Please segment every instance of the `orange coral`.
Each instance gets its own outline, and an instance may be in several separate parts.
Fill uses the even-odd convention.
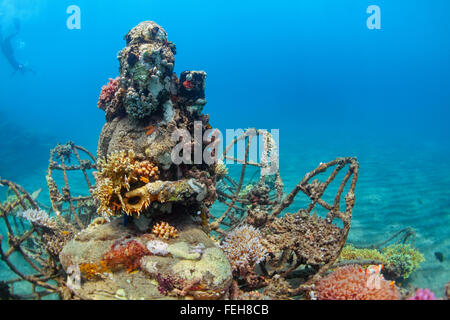
[[[137,162],[133,165],[134,169],[134,173],[136,176],[140,178],[145,177],[148,181],[152,180],[153,181],[157,180],[159,177],[159,171],[158,167],[148,161],[139,161],[141,162]]]
[[[91,280],[100,276],[105,272],[109,273],[111,272],[104,261],[100,261],[100,265],[93,263],[84,263],[79,265],[79,267],[80,271],[85,279],[90,280]]]
[[[119,269],[125,267],[128,274],[129,273],[138,269],[140,264],[141,257],[151,254],[146,247],[139,242],[135,240],[131,240],[118,245],[114,244],[111,246],[111,250],[105,254],[103,262],[107,268],[114,270]]]
[[[174,238],[178,237],[178,231],[172,226],[171,226],[166,222],[160,222],[153,227],[152,232],[152,233],[156,235],[160,238],[168,239],[170,238]]]
[[[376,275],[365,272],[360,267],[353,265],[339,268],[330,275],[317,281],[315,285],[315,292],[319,300],[397,300],[401,298],[395,286],[391,285],[389,281],[384,280],[383,276],[381,274]]]
[[[129,150],[128,152],[124,151],[110,153],[107,159],[99,159],[98,164],[99,171],[95,173],[97,185],[93,193],[95,199],[99,202],[98,213],[110,216],[120,215],[123,211],[129,215],[135,214],[138,215],[145,210],[153,199],[144,199],[137,197],[133,197],[129,200],[125,195],[128,191],[140,188],[150,182],[156,181],[159,177],[159,170],[157,166],[147,160],[141,161],[137,160],[133,151]]]

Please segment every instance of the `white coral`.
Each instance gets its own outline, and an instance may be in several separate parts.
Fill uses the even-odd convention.
[[[257,264],[264,260],[268,254],[267,250],[262,243],[263,238],[260,231],[249,225],[242,225],[231,232],[220,246],[227,255],[233,270],[239,270],[241,267],[246,268],[252,268]]]
[[[147,243],[147,248],[152,254],[161,256],[165,256],[169,253],[168,250],[168,244],[162,241],[156,240],[152,240]]]
[[[46,227],[51,229],[55,229],[56,227],[55,221],[49,217],[48,213],[46,211],[39,209],[40,210],[32,209],[28,209],[24,211],[22,211],[17,213],[17,217],[28,220],[29,221],[34,224],[38,225],[42,227]]]

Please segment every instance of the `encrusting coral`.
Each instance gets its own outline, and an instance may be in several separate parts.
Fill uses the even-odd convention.
[[[149,250],[143,245],[139,242],[135,240],[125,241],[121,243],[111,245],[111,250],[105,254],[104,259],[104,263],[105,267],[111,270],[116,270],[122,268],[126,268],[126,271],[129,273],[138,269],[140,265],[140,261],[142,257],[151,254]]]
[[[332,257],[334,257],[339,247],[340,230],[336,225],[327,223],[319,217],[309,215],[301,210],[295,214],[287,214],[283,217],[277,218],[264,226],[261,230],[264,234],[267,245],[270,251],[273,255],[270,260],[277,264],[286,256],[283,252],[287,250],[292,250],[296,255],[298,260],[304,263],[315,265],[329,262]],[[286,234],[291,235],[286,238]]]
[[[86,280],[92,280],[103,276],[104,273],[111,273],[111,271],[107,266],[106,261],[102,260],[99,264],[93,263],[83,263],[79,265],[79,268],[81,273]]]
[[[108,84],[102,87],[101,93],[97,104],[100,109],[106,110],[107,105],[112,102],[113,98],[114,99],[115,95],[119,88],[120,82],[120,78],[118,77],[115,79],[110,78]]]
[[[166,222],[160,222],[153,226],[152,233],[154,234],[160,238],[168,239],[170,238],[174,238],[178,237],[178,231],[172,226],[171,226]]]
[[[359,267],[354,265],[341,267],[326,277],[319,280],[315,283],[314,294],[320,300],[397,300],[401,298],[399,293],[396,288],[392,283],[384,279],[382,275],[378,274],[371,274]]]

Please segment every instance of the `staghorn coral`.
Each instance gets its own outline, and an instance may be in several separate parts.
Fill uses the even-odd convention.
[[[102,264],[110,270],[116,270],[125,267],[128,274],[129,273],[138,269],[140,265],[140,261],[142,257],[146,256],[151,254],[149,250],[143,245],[139,242],[135,240],[125,241],[123,243],[115,244],[111,245],[111,250],[105,254]]]
[[[243,225],[230,232],[224,241],[220,246],[221,248],[226,254],[230,262],[232,268],[234,272],[242,273],[248,270],[253,270],[256,264],[257,264],[264,260],[269,253],[263,244],[261,232],[250,225]]]
[[[424,256],[419,251],[408,244],[396,244],[385,247],[382,252],[386,258],[388,267],[396,274],[396,277],[401,277],[406,280],[411,274],[416,271],[421,263],[425,261]]]
[[[378,275],[377,282],[371,282],[369,278],[374,276],[367,273],[359,267],[354,265],[339,268],[331,274],[326,277],[319,280],[315,283],[315,294],[319,300],[399,300],[401,297],[395,286],[394,286],[388,281],[384,280],[382,276]]]
[[[153,226],[152,233],[156,235],[160,238],[168,239],[170,238],[174,238],[178,237],[178,231],[172,226],[171,226],[166,222],[160,222]]]
[[[132,189],[144,186],[144,184],[158,179],[159,169],[148,161],[138,161],[133,151],[112,152],[107,159],[100,159],[98,162],[99,171],[94,174],[98,183],[93,193],[95,199],[99,202],[98,213],[108,216],[113,216],[120,215],[123,210],[126,214],[131,215],[135,214],[138,215],[147,207],[153,199],[150,198],[145,201],[134,202],[134,199],[126,199],[125,194]]]

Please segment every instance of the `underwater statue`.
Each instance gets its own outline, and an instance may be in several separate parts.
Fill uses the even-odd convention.
[[[120,77],[112,80],[102,89],[98,106],[105,111],[107,121],[100,135],[97,153],[96,187],[92,190],[97,206],[97,213],[103,217],[78,234],[60,253],[60,259],[65,271],[79,267],[83,279],[94,279],[98,281],[87,281],[75,291],[78,295],[94,298],[105,297],[104,291],[111,292],[112,296],[124,294],[129,298],[140,298],[151,299],[192,297],[198,299],[219,299],[227,293],[232,279],[231,267],[223,251],[216,246],[203,229],[202,222],[208,213],[208,209],[217,198],[215,190],[215,165],[183,163],[179,165],[172,164],[171,152],[178,142],[172,139],[173,131],[183,129],[193,133],[196,120],[205,128],[209,127],[209,117],[200,113],[206,103],[204,92],[206,73],[202,71],[188,71],[181,74],[180,79],[173,73],[175,45],[168,41],[166,32],[154,22],[143,22],[131,30],[125,37],[127,46],[119,53]],[[129,283],[140,283],[140,289],[136,290]],[[114,217],[125,215],[125,222]]]
[[[5,37],[3,35],[0,27],[0,38],[1,50],[3,55],[13,69],[12,77],[18,72],[22,74],[29,72],[35,74],[35,71],[21,63],[17,61],[16,57],[15,57],[13,48],[12,44],[12,40],[19,34],[20,30],[20,20],[15,18],[14,23],[15,30],[9,36]]]

